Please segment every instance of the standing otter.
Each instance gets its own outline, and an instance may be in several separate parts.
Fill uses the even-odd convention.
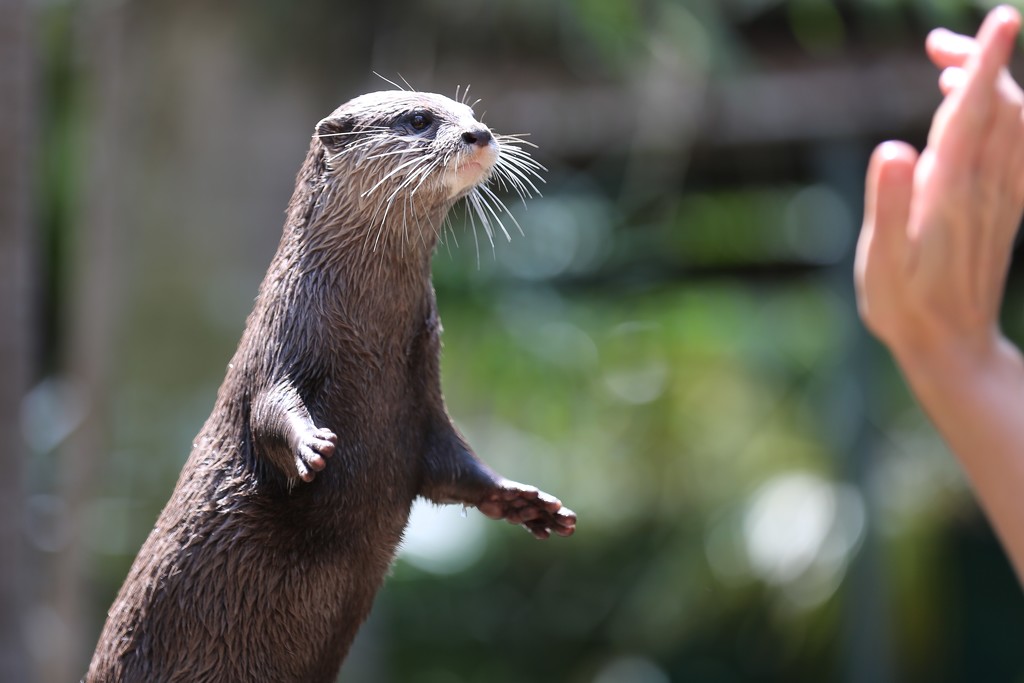
[[[430,276],[431,259],[446,214],[457,199],[468,197],[489,230],[486,181],[492,176],[524,193],[537,167],[512,137],[494,136],[466,105],[435,94],[395,91],[366,94],[345,104],[318,124],[288,208],[283,236],[209,417],[197,438],[172,495],[136,559],[110,611],[85,680],[89,682],[332,681],[395,556],[414,498],[478,507],[486,516],[521,524],[538,537],[573,534],[576,516],[551,496],[498,476],[479,460],[449,420],[439,381],[440,323]]]

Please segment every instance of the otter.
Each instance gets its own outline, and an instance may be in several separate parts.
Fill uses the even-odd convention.
[[[485,184],[492,179],[527,194],[539,167],[513,136],[497,136],[475,118],[471,106],[439,95],[398,90],[367,94],[349,101],[317,124],[288,208],[283,233],[210,415],[196,438],[172,495],[140,551],[107,617],[85,682],[333,681],[389,570],[415,498],[476,507],[489,517],[521,525],[538,538],[573,534],[577,517],[554,497],[496,474],[476,456],[448,415],[438,378],[441,326],[431,279],[431,260],[450,207],[467,197],[489,233],[500,201]]]

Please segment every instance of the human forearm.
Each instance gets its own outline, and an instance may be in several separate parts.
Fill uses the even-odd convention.
[[[1019,577],[1024,581],[1024,359],[1018,349],[999,335],[993,335],[990,344],[983,348],[956,338],[933,339],[929,345],[892,349],[905,376],[921,404],[958,459],[990,520],[1002,541]]]

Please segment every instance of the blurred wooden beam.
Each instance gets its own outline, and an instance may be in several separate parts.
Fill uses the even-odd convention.
[[[473,64],[454,65],[435,75],[435,83],[470,82],[484,84],[478,89],[485,98],[478,109],[487,111],[487,120],[503,132],[511,124],[519,131],[528,131],[545,156],[579,158],[636,152],[672,155],[692,145],[710,149],[735,146],[809,142],[853,136],[883,136],[928,125],[940,98],[937,84],[938,72],[919,49],[884,53],[871,53],[825,63],[807,59],[762,65],[742,73],[717,75],[709,79],[700,74],[651,71],[636,78],[625,90],[621,83],[593,84],[556,83],[550,75],[524,76],[500,85]]]

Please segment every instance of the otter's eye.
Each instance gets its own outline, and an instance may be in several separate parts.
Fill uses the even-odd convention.
[[[428,113],[420,112],[416,112],[411,115],[409,122],[412,128],[417,131],[422,131],[431,125],[432,120]]]

